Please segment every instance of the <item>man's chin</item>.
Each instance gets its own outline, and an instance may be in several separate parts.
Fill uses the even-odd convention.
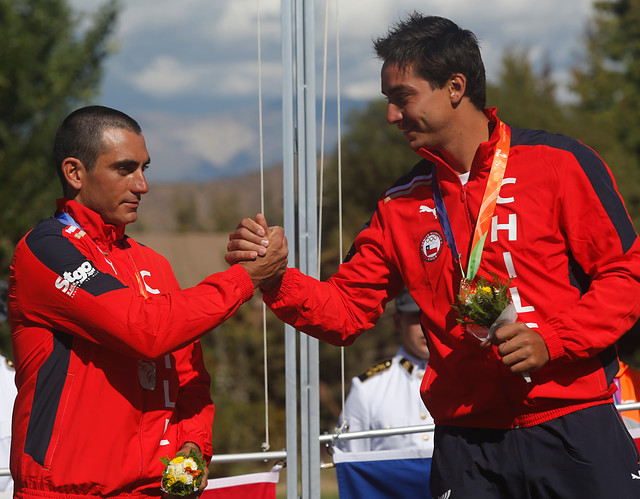
[[[409,134],[411,135],[405,135],[409,148],[414,151],[417,151],[422,148],[418,139],[414,134]]]
[[[123,224],[124,225],[130,224],[136,222],[137,220],[137,212],[135,212],[126,217],[126,218]]]
[[[137,212],[133,212],[125,215],[114,217],[106,218],[108,217],[102,217],[105,223],[116,226],[121,225],[127,225],[133,223],[137,221]]]

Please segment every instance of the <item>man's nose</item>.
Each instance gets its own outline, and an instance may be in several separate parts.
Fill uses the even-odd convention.
[[[386,117],[388,124],[392,125],[398,123],[402,118],[402,114],[399,108],[394,104],[388,102],[387,109],[387,113]]]
[[[132,191],[138,194],[146,194],[149,190],[149,186],[146,180],[145,173],[141,170],[136,173]]]

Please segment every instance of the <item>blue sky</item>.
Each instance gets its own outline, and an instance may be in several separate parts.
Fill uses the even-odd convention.
[[[279,162],[282,156],[281,115],[281,45],[280,0],[121,0],[122,9],[114,39],[117,50],[106,62],[100,103],[123,110],[138,120],[143,128],[152,159],[149,177],[150,182],[207,181],[220,176],[257,169],[259,164],[258,83],[258,11],[261,31],[264,156],[266,166]],[[335,115],[336,83],[336,30],[340,36],[340,84],[343,112],[351,106],[381,96],[379,79],[380,63],[373,55],[371,39],[385,33],[390,24],[414,10],[450,18],[463,27],[472,30],[479,38],[489,80],[494,80],[505,49],[512,47],[528,48],[534,64],[548,57],[552,63],[560,86],[566,81],[569,67],[575,63],[586,25],[592,14],[592,0],[474,0],[326,0],[316,0],[315,5],[316,36],[317,90],[321,90],[325,9],[328,3],[328,58],[327,81],[328,114]],[[102,0],[70,0],[76,10],[91,13]],[[335,123],[327,121],[327,153],[335,148]]]

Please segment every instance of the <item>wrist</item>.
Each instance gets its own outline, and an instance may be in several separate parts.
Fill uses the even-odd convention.
[[[196,443],[189,441],[184,443],[183,443],[178,452],[181,453],[186,453],[187,455],[193,450],[197,451],[198,453],[202,454],[202,452],[200,448]]]

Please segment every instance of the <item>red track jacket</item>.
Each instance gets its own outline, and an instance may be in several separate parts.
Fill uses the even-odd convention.
[[[59,200],[58,209],[71,215],[80,228],[53,218],[41,222],[17,245],[11,270],[9,294],[9,310],[18,392],[14,409],[11,467],[17,497],[71,497],[77,495],[160,495],[160,477],[163,467],[159,457],[172,457],[187,440],[198,444],[206,457],[211,457],[211,434],[214,410],[209,391],[210,379],[204,367],[200,343],[192,341],[227,319],[253,292],[253,286],[245,271],[238,267],[210,276],[195,287],[181,291],[168,262],[154,251],[125,236],[123,227],[106,226],[98,214],[72,201]]]
[[[451,306],[459,290],[461,271],[453,258],[436,215],[431,185],[433,167],[437,169],[440,188],[465,269],[473,233],[498,137],[498,126],[491,138],[479,146],[466,186],[442,159],[422,150],[423,160],[382,197],[370,223],[356,238],[352,256],[327,282],[321,283],[289,268],[279,287],[264,295],[265,301],[280,318],[309,334],[334,344],[351,344],[357,336],[375,323],[387,302],[406,285],[423,312],[422,320],[431,354],[420,391],[437,424],[498,428],[533,425],[585,407],[611,401],[618,364],[613,344],[636,320],[640,312],[640,243],[608,168],[593,150],[569,138],[540,131],[511,129],[511,148],[502,187],[482,257],[479,276],[494,272],[505,279],[512,277],[511,292],[519,320],[541,333],[550,354],[550,363],[531,374],[530,384],[503,365],[495,349],[480,349],[478,340],[459,326]],[[495,110],[486,110],[487,116],[496,123]]]

